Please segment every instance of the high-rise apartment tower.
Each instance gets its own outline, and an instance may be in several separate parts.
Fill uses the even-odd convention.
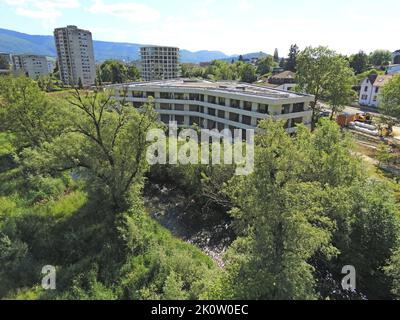
[[[58,28],[54,30],[54,34],[60,73],[60,78],[65,85],[79,85],[81,82],[83,86],[89,86],[94,84],[96,75],[95,62],[93,47],[92,35],[90,31],[80,29],[75,26],[68,26],[64,28]]]
[[[165,80],[174,79],[179,77],[179,48],[173,47],[150,46],[148,47],[143,47],[140,49],[141,63],[141,71],[143,80],[148,81],[161,80]]]

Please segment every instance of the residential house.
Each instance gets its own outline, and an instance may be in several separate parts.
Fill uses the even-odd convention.
[[[393,77],[393,75],[389,74],[386,75],[371,75],[365,78],[362,83],[360,93],[359,100],[359,104],[363,106],[374,107],[379,107],[379,95],[380,91],[384,85],[388,83]]]

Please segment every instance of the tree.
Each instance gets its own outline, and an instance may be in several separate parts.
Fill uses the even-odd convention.
[[[82,80],[79,76],[78,83],[78,87],[79,89],[83,89],[83,85]]]
[[[391,79],[381,90],[379,100],[380,98],[380,104],[379,108],[382,113],[387,116],[396,118],[398,121],[400,118],[400,75],[397,75]]]
[[[11,67],[10,66],[8,62],[5,58],[6,57],[0,56],[0,69],[4,69],[7,70]]]
[[[392,289],[391,290],[392,294],[398,299],[400,299],[400,249],[398,248],[393,254],[390,260],[388,265],[384,268],[386,275],[390,277],[392,282],[391,285]]]
[[[342,57],[338,57],[340,56],[334,58],[331,65],[332,71],[335,75],[335,79],[330,79],[330,82],[324,95],[324,99],[329,105],[332,110],[331,116],[331,120],[333,120],[335,115],[344,110],[345,106],[351,102],[352,98],[356,97],[355,91],[353,89],[354,78],[354,74],[353,70],[349,66],[348,61]]]
[[[145,156],[147,146],[146,135],[149,129],[155,127],[156,116],[151,103],[144,105],[144,112],[140,112],[123,102],[119,103],[108,93],[102,93],[96,92],[83,94],[77,90],[69,100],[69,114],[65,119],[68,129],[49,143],[39,148],[26,152],[25,156],[27,165],[40,172],[49,172],[53,174],[73,170],[79,170],[80,174],[87,179],[97,192],[102,192],[109,198],[115,212],[122,212],[129,207],[131,195],[135,195],[134,188],[141,185],[144,173],[147,169],[147,162]]]
[[[379,165],[386,164],[384,165],[388,165],[394,160],[395,156],[391,151],[391,148],[384,143],[380,143],[376,151],[376,157],[379,162]]]
[[[315,287],[314,270],[308,261],[319,251],[329,255],[335,251],[330,245],[333,223],[325,215],[319,202],[324,192],[321,184],[312,182],[302,182],[298,180],[305,167],[299,164],[305,160],[300,148],[296,148],[294,140],[288,136],[281,123],[264,122],[260,125],[266,132],[257,137],[255,159],[255,172],[247,177],[235,178],[229,183],[227,188],[235,207],[231,212],[239,236],[228,251],[226,265],[229,276],[229,291],[233,292],[233,298],[248,299],[286,300],[299,299],[314,299],[318,297]]]
[[[243,62],[244,60],[243,55],[239,55],[238,61]]]
[[[40,89],[36,82],[29,78],[25,77],[2,77],[0,80],[0,121],[2,129],[13,133],[15,138],[14,143],[18,149],[41,145],[43,142],[48,141],[62,132],[64,127],[60,118],[56,116],[57,105],[54,104],[54,100],[48,98]]]
[[[289,53],[288,58],[286,61],[286,67],[285,65],[286,70],[288,70],[294,72],[297,70],[297,57],[299,53],[299,49],[297,45],[295,44],[293,45],[291,45]]]
[[[251,83],[255,82],[257,79],[257,68],[251,64],[243,63],[239,66],[240,81],[244,82]]]
[[[134,65],[132,64],[127,66],[127,80],[132,81],[136,81],[140,80],[141,77],[139,69]]]
[[[271,70],[275,64],[274,60],[271,56],[268,56],[258,59],[257,64],[257,72],[259,75],[263,75],[267,74],[271,72]]]
[[[238,61],[233,64],[231,64],[225,61],[216,60],[212,62],[210,66],[208,66],[204,74],[204,77],[209,78],[210,78],[217,81],[220,80],[239,80],[240,78],[240,70],[241,66],[245,63]]]
[[[357,200],[353,206],[354,220],[350,237],[351,244],[347,250],[342,249],[342,263],[349,263],[355,267],[357,271],[357,282],[358,290],[366,295],[371,299],[391,299],[390,290],[390,285],[391,279],[385,274],[383,269],[387,264],[399,242],[399,221],[396,201],[393,191],[389,188],[387,184],[369,179],[353,193]]]
[[[281,58],[279,63],[279,67],[284,68],[285,68],[286,64],[286,59],[285,58]]]
[[[46,92],[51,92],[54,90],[54,86],[53,79],[48,75],[44,76],[41,76],[37,79],[37,83],[38,85],[41,89],[42,90]]]
[[[369,68],[369,58],[367,54],[365,52],[361,51],[360,52],[350,57],[350,63],[351,69],[352,67],[355,73],[356,74],[360,74],[368,70]]]
[[[202,78],[205,76],[205,72],[206,70],[200,66],[195,64],[185,63],[183,64],[181,64],[181,71],[182,77],[187,78]]]
[[[347,62],[344,58],[339,56],[333,51],[325,47],[318,47],[316,48],[308,47],[300,53],[297,59],[297,74],[296,76],[299,90],[306,92],[310,94],[314,95],[314,100],[311,104],[312,114],[312,127],[313,129],[318,121],[320,108],[319,101],[324,99],[332,106],[333,112],[336,112],[348,101],[352,94],[350,88],[353,82],[352,77],[352,72],[349,67]]]
[[[274,52],[273,60],[277,63],[280,61],[278,49],[276,48]]]
[[[100,66],[98,70],[98,75],[100,82],[123,83],[129,81],[136,81],[140,79],[140,74],[138,69],[133,65],[127,65],[120,61],[116,60],[105,60]]]
[[[372,65],[376,67],[384,67],[390,64],[392,60],[392,54],[390,51],[384,50],[377,50],[371,53],[369,58]]]

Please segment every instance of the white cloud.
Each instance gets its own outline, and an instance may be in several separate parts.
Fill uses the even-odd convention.
[[[108,14],[116,17],[125,19],[129,21],[136,22],[153,22],[158,20],[161,16],[159,11],[147,5],[139,3],[135,3],[131,2],[125,3],[121,2],[109,4],[105,3],[101,0],[94,0],[88,11],[94,14]]]
[[[80,0],[54,0],[50,1],[46,0],[6,0],[5,2],[9,5],[15,7],[16,13],[19,15],[35,19],[40,19],[44,25],[54,26],[56,22],[57,18],[61,17],[64,9],[74,9],[80,7]]]

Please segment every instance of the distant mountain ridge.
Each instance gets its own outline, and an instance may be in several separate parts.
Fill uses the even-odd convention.
[[[28,53],[55,57],[56,53],[53,36],[35,35],[31,35],[10,30],[0,28],[0,52],[7,52],[17,54],[21,54]],[[110,42],[94,40],[94,52],[96,61],[103,61],[109,59],[114,59],[130,61],[139,59],[139,49],[144,44]],[[194,52],[182,49],[180,50],[181,58],[181,62],[186,63],[195,63],[206,62],[214,60],[224,60],[237,59],[238,55],[229,56],[219,51],[209,51],[205,50]],[[249,55],[254,56],[254,54],[243,54],[244,57]]]

